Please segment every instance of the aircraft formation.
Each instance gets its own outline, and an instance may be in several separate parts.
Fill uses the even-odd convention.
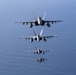
[[[44,20],[46,15],[46,11],[44,15],[42,19],[39,15],[38,19],[37,20],[35,16],[33,12],[33,14],[35,19],[35,20],[27,22],[28,21],[24,22],[26,21],[22,22],[14,22],[17,23],[22,23],[24,26],[24,24],[29,25],[29,28],[32,28],[34,26],[45,26],[46,24],[47,27],[51,27],[52,24],[59,22],[64,22],[61,20]],[[41,34],[35,34],[37,33],[33,30],[34,35],[32,36],[30,36],[20,37],[20,39],[24,38],[22,39],[30,40],[30,42],[36,41],[39,42],[42,40],[46,42],[48,38],[49,39],[50,39],[54,37],[57,37],[57,35],[49,35],[51,36],[43,35],[45,36],[42,35],[43,31],[43,28],[40,33]],[[44,54],[50,51],[48,50],[45,51],[39,48],[35,48],[37,49],[34,51],[29,51],[35,55],[38,54]],[[36,59],[37,62],[41,62],[39,63],[46,61],[44,60],[49,60],[44,58],[40,57]]]

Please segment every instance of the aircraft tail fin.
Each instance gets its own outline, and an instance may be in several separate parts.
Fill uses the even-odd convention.
[[[35,15],[33,11],[33,15],[35,19],[36,21],[37,19]]]
[[[35,31],[33,30],[35,37],[37,35]]]
[[[40,33],[40,37],[41,36],[43,32],[43,28]]]
[[[46,13],[45,11],[43,18],[44,21],[46,14]]]

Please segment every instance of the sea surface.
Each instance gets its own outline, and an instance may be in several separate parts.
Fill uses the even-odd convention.
[[[72,0],[68,3],[69,0],[65,1],[62,0],[62,3],[60,0],[56,1],[51,0],[53,1],[47,0],[49,1],[44,1],[44,3],[40,2],[40,0],[36,2],[36,1],[33,0],[33,2],[32,1],[30,5],[28,0],[24,1],[24,0],[18,2],[17,0],[16,1],[19,4],[14,3],[15,1],[16,0],[14,0],[11,2],[8,0],[7,2],[3,0],[1,6],[3,7],[0,7],[1,11],[0,16],[0,75],[76,75],[76,12],[75,7],[76,9],[75,1],[73,0],[72,2]],[[42,17],[44,15],[45,9],[47,13],[45,20],[63,20],[63,22],[61,23],[53,24],[49,29],[46,25],[44,26],[39,26],[39,27],[34,26],[33,28],[29,28],[29,26],[28,25],[16,24],[14,23],[17,21],[27,21],[34,20],[34,18],[32,12],[35,11],[36,18],[39,14]],[[41,30],[42,28],[43,30],[43,35],[58,35],[58,37],[49,39],[47,39],[47,42],[42,41],[38,42],[35,41],[31,43],[29,42],[31,41],[23,39],[19,39],[19,37],[30,36],[30,35],[34,35],[33,30],[35,30],[37,34],[39,34]],[[40,48],[44,50],[48,50],[50,51],[43,55],[42,54],[38,55],[34,55],[30,52],[33,51],[37,48],[34,47]],[[36,62],[36,59],[40,57],[42,57],[47,59],[49,59],[44,61],[46,62],[38,63],[40,62]],[[39,8],[37,5],[38,2]],[[35,4],[33,3],[34,2],[35,2]],[[54,4],[55,1],[55,6]],[[53,2],[53,5],[52,3]],[[39,9],[40,8],[42,9]]]

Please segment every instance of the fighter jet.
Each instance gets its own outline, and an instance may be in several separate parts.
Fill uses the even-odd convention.
[[[33,21],[26,22],[24,21],[24,22],[15,22],[15,23],[22,23],[24,25],[25,24],[27,25],[29,24],[29,28],[32,28],[34,24],[35,26],[44,26],[46,24],[47,27],[50,27],[51,26],[51,24],[53,24],[58,22],[62,22],[62,20],[44,20],[46,15],[46,11],[42,19],[39,15],[38,19],[35,16],[35,14],[34,17],[35,17],[35,20]],[[34,14],[34,13],[33,13]]]
[[[48,50],[45,51],[39,48],[35,47],[37,49],[34,51],[30,51],[31,53],[36,54],[44,54],[50,51]]]
[[[40,62],[44,62],[45,60],[49,60],[44,58],[43,58],[39,58],[35,61],[42,63]]]
[[[28,40],[27,39],[31,41],[29,42],[33,42],[34,40],[38,42],[42,40],[42,39],[46,42],[48,40],[45,40],[53,37],[57,37],[57,35],[53,36],[42,36],[43,30],[43,28],[38,36],[37,34],[36,34],[34,30],[33,29],[34,35],[35,36],[32,36],[20,37],[20,39],[24,38],[24,39]]]

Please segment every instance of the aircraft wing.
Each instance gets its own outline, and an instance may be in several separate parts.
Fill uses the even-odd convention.
[[[27,52],[33,53],[36,51],[29,51]]]
[[[49,22],[53,24],[53,23],[62,22],[64,21],[61,20],[53,20],[49,21],[45,21],[45,23],[49,23]]]
[[[24,37],[20,37],[20,39],[27,39],[25,40],[29,39],[27,40],[32,39],[33,39],[33,36],[28,36]]]
[[[57,37],[57,35],[53,36],[42,36],[42,38],[47,38],[48,39],[53,37]]]
[[[48,51],[49,53],[49,50],[45,50],[47,51],[43,51],[47,53]]]
[[[24,24],[28,25],[26,24],[31,24],[36,22],[31,21],[29,22],[14,22],[16,23],[20,23],[24,25]]]

